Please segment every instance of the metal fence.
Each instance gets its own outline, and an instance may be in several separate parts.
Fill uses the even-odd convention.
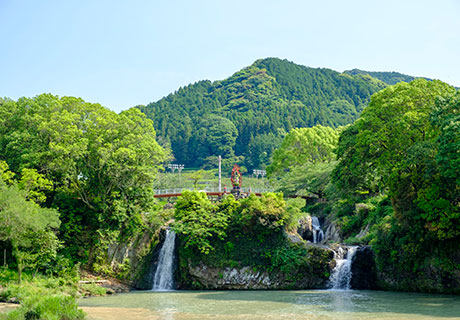
[[[175,188],[173,189],[155,189],[154,191],[155,195],[168,194],[181,194],[183,190],[188,190],[192,191],[196,189],[190,188]],[[273,192],[273,190],[272,189],[246,188],[241,188],[240,191],[246,193],[258,193]],[[205,188],[197,190],[197,191],[210,193],[210,192],[215,193],[219,192],[218,188],[209,188],[205,187]],[[231,189],[226,189],[226,192],[229,193],[231,192]],[[223,188],[220,192],[224,192]]]

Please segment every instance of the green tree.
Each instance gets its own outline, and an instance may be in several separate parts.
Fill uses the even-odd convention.
[[[175,206],[175,219],[174,230],[180,234],[184,242],[184,246],[192,250],[197,250],[202,253],[207,254],[214,249],[211,244],[214,237],[221,239],[225,238],[228,221],[228,216],[223,211],[216,211],[216,208],[207,197],[206,193],[202,192],[184,190],[178,199]]]
[[[435,233],[437,238],[442,240],[449,239],[454,239],[460,236],[460,226],[458,222],[460,221],[460,159],[459,155],[460,147],[460,93],[458,92],[453,96],[438,100],[436,107],[432,113],[431,122],[435,129],[440,131],[435,146],[437,153],[433,160],[428,164],[427,173],[424,178],[424,186],[418,194],[417,204],[422,210],[422,216],[426,221],[426,227],[431,231]]]
[[[300,128],[291,130],[285,138],[280,148],[274,151],[272,164],[266,168],[270,179],[277,189],[287,194],[294,194],[303,193],[307,195],[313,194],[320,198],[324,196],[326,188],[329,182],[329,176],[335,164],[334,159],[335,159],[334,148],[336,147],[339,133],[342,129],[335,129],[318,125],[311,128]]]
[[[454,92],[454,88],[440,81],[427,81],[423,79],[418,79],[408,84],[404,82],[387,88],[373,95],[370,104],[363,112],[360,118],[340,136],[339,145],[337,151],[339,162],[333,174],[333,179],[338,186],[352,192],[357,190],[368,191],[373,191],[399,185],[400,178],[407,177],[412,180],[410,188],[417,188],[416,183],[421,179],[413,179],[423,173],[423,168],[409,161],[416,159],[415,155],[421,156],[420,152],[428,151],[426,143],[435,137],[435,133],[431,128],[429,117],[438,96],[447,95]]]
[[[21,177],[18,183],[18,187],[22,190],[24,190],[27,196],[27,199],[32,200],[39,204],[44,202],[46,199],[45,191],[52,191],[53,183],[42,175],[38,173],[36,169],[23,168],[21,172]]]
[[[289,132],[292,128],[309,127],[319,124],[334,127],[347,125],[354,121],[369,101],[370,96],[375,92],[386,87],[385,83],[368,75],[358,74],[345,74],[327,69],[308,68],[288,61],[273,58],[259,60],[221,81],[200,81],[182,88],[158,101],[139,108],[153,120],[159,136],[164,140],[169,140],[176,160],[192,167],[200,167],[208,156],[219,155],[225,156],[231,153],[244,158],[245,162],[240,164],[252,169],[259,169],[264,165],[268,165],[272,151],[280,146],[283,136],[280,131]],[[235,136],[237,141],[232,144]]]
[[[408,83],[401,83],[385,89],[373,95],[370,103],[361,116],[353,125],[343,132],[339,140],[338,155],[339,162],[333,173],[333,180],[337,186],[352,194],[358,191],[381,191],[386,193],[390,199],[393,209],[374,227],[372,244],[376,252],[380,271],[389,275],[400,285],[418,289],[421,282],[432,281],[433,274],[440,272],[447,275],[455,270],[451,259],[458,248],[458,239],[460,232],[458,225],[460,214],[458,207],[458,157],[459,143],[458,94],[454,88],[442,82],[418,79]],[[436,271],[432,274],[425,271],[428,265]]]
[[[25,265],[37,267],[39,263],[46,262],[55,257],[59,242],[53,231],[59,227],[59,213],[53,209],[42,208],[37,204],[31,200],[27,200],[27,194],[15,185],[8,186],[0,179],[0,239],[4,241],[10,241],[12,248],[12,253],[16,260],[19,279],[21,281],[22,272]]]
[[[224,158],[231,158],[234,154],[234,148],[238,132],[234,124],[228,119],[214,115],[210,115],[204,118],[200,126],[200,134],[202,135],[203,139],[202,143],[208,147],[208,152],[206,156],[203,155],[202,158],[206,158],[208,156],[216,156],[220,155]]]
[[[97,104],[89,103],[77,98],[69,97],[58,97],[47,93],[33,98],[21,98],[17,101],[5,100],[0,103],[0,154],[14,172],[22,172],[23,179],[19,184],[33,193],[29,196],[41,201],[34,192],[46,192],[45,181],[33,180],[34,172],[38,172],[54,184],[50,205],[58,205],[52,201],[71,197],[76,200],[74,204],[85,206],[89,216],[82,218],[67,217],[66,212],[62,212],[64,221],[80,221],[85,224],[84,228],[91,236],[92,240],[87,242],[92,263],[93,252],[100,240],[116,237],[131,237],[143,226],[142,214],[154,210],[153,185],[156,173],[167,156],[167,152],[158,145],[152,121],[135,108],[117,114]],[[82,210],[69,210],[68,213],[82,212]]]
[[[206,172],[204,172],[206,171],[201,169],[196,171],[195,171],[187,175],[188,179],[189,179],[193,181],[194,189],[197,190],[197,188],[198,182],[204,178]]]
[[[289,213],[286,209],[286,204],[281,193],[264,193],[260,198],[252,194],[247,198],[241,199],[239,207],[235,213],[236,217],[234,220],[242,227],[244,232],[256,234],[257,236],[264,237],[268,234],[283,230],[284,226],[289,222]]]

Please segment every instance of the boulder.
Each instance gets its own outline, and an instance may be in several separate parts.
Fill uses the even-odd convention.
[[[303,238],[301,239],[312,241],[313,237],[313,235],[312,220],[310,216],[306,216],[308,217],[304,217],[299,220],[299,226],[297,229],[297,233]]]
[[[351,272],[352,270],[352,276],[350,284],[352,289],[365,290],[374,290],[379,289],[377,283],[377,270],[375,262],[375,258],[374,253],[370,246],[361,246],[363,247],[358,247],[352,261]]]

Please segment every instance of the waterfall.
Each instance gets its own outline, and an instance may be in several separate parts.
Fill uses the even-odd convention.
[[[346,251],[346,257],[344,258],[345,254],[345,250],[340,247],[335,254],[336,265],[332,272],[330,279],[330,283],[331,289],[335,289],[350,290],[350,283],[352,275],[351,268],[352,260],[356,252],[357,247],[348,247]]]
[[[159,253],[158,265],[154,277],[153,286],[152,290],[158,291],[167,290],[171,290],[174,288],[173,271],[174,256],[175,244],[175,235],[174,231],[167,229],[166,232],[166,236],[161,249]]]
[[[311,219],[312,219],[313,243],[317,243],[322,241],[324,238],[324,233],[322,229],[321,228],[319,220],[316,216],[312,216]]]

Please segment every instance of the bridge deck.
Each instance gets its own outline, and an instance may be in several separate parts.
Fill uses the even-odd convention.
[[[157,198],[180,197],[182,193],[180,192],[175,192],[171,193],[163,193],[155,194],[154,197]],[[226,194],[231,194],[231,192],[227,192],[209,191],[208,191],[205,190],[200,192],[204,192],[209,196],[222,196]],[[254,194],[257,196],[261,196],[262,193],[260,192],[251,192],[249,193]]]

